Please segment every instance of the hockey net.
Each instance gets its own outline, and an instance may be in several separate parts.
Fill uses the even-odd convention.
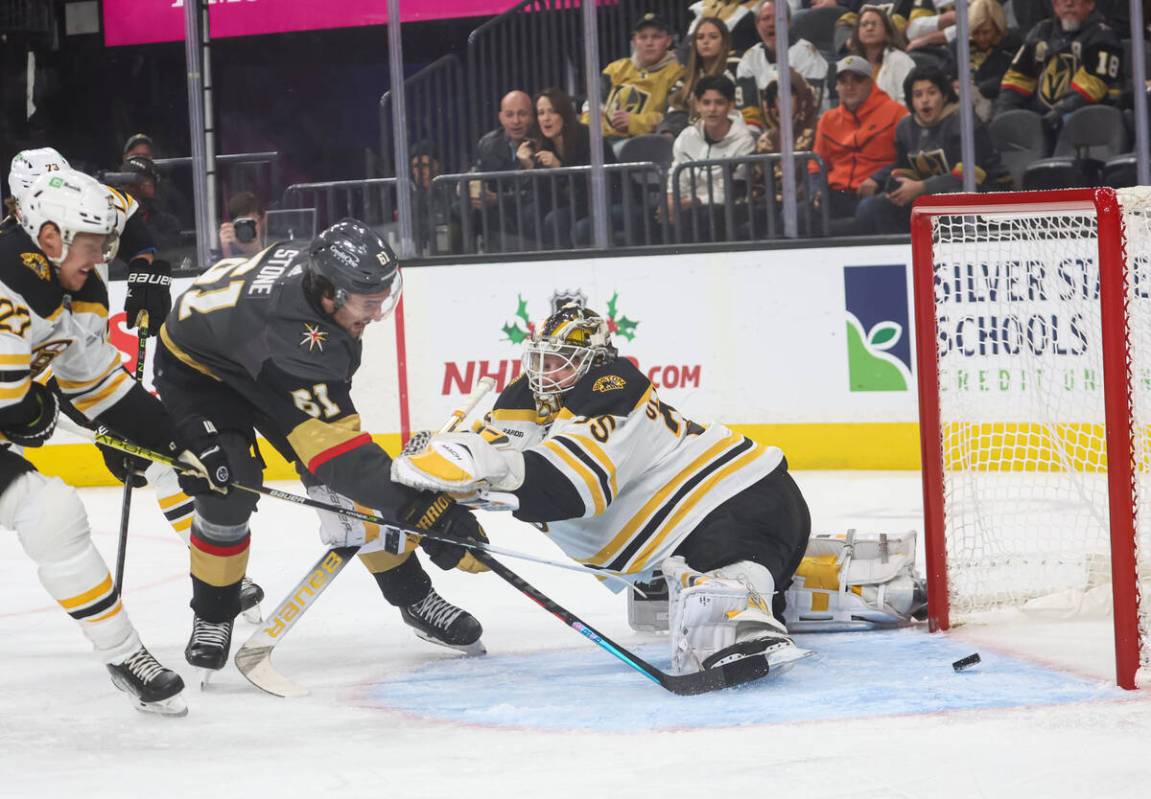
[[[930,620],[935,629],[1010,608],[1069,614],[1092,610],[1114,613],[1118,683],[1132,688],[1151,659],[1151,259],[1151,188],[934,197],[918,205],[912,217]]]

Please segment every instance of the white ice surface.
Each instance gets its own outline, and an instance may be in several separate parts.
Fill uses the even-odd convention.
[[[1097,625],[1064,627],[1061,640],[1030,628],[962,631],[941,639],[915,630],[869,639],[862,635],[806,643],[822,653],[773,683],[737,693],[681,698],[668,695],[613,660],[495,577],[429,571],[441,593],[475,613],[484,624],[488,658],[468,661],[415,639],[360,566],[350,565],[276,652],[277,667],[312,690],[301,700],[278,700],[253,689],[230,664],[207,692],[188,688],[189,717],[171,720],[140,715],[115,691],[73,624],[44,594],[12,533],[0,530],[0,570],[5,588],[0,610],[0,797],[360,797],[617,797],[698,795],[761,797],[1151,797],[1151,706],[1145,692],[1125,693],[1108,686],[1109,641]],[[181,656],[191,622],[186,554],[144,489],[135,495],[126,595],[128,609],[150,649],[192,685],[197,678]],[[919,480],[910,473],[798,473],[818,531],[919,529]],[[268,590],[267,611],[321,551],[311,511],[264,499],[255,519],[250,573]],[[627,628],[624,600],[581,575],[506,560],[522,575],[618,642],[658,661],[663,647]],[[97,544],[112,563],[119,516],[119,490],[84,490]],[[505,516],[484,518],[494,542],[548,556],[559,554],[541,535]],[[1010,656],[1023,640],[1047,647],[1042,662],[1063,661],[1056,670]],[[979,649],[984,669],[957,675],[950,668],[951,654]],[[253,628],[240,622],[235,636],[242,641]]]

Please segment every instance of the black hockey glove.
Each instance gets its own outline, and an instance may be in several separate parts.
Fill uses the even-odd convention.
[[[401,521],[417,529],[435,533],[440,536],[487,542],[487,537],[473,514],[457,504],[443,493],[423,493],[400,513]],[[469,549],[453,544],[423,538],[420,544],[436,566],[446,571],[455,568],[474,573],[488,571],[487,567],[478,561]]]
[[[56,394],[42,384],[33,381],[26,395],[21,401],[20,406],[24,407],[33,418],[29,421],[10,424],[0,429],[8,441],[20,446],[29,448],[42,446],[52,435],[59,415],[59,402]]]
[[[150,263],[146,259],[138,257],[130,261],[127,282],[127,297],[125,302],[126,326],[132,328],[139,326],[141,312],[146,312],[147,316],[146,328],[149,335],[156,335],[171,309],[170,287],[171,283],[171,265],[166,261],[157,259]]]
[[[146,459],[130,455],[122,451],[97,443],[107,468],[119,482],[125,483],[130,480],[133,487],[138,488],[148,485],[143,473],[151,463]],[[97,432],[110,432],[105,428],[98,428]]]
[[[210,420],[202,417],[191,417],[178,425],[176,448],[184,447],[175,458],[195,471],[178,472],[178,481],[182,490],[189,495],[205,494],[211,491],[223,494],[229,493],[232,474],[227,457],[217,438],[217,430]]]
[[[1057,109],[1053,109],[1042,115],[1041,120],[1046,130],[1053,134],[1058,134],[1063,124],[1063,115],[1061,111]]]

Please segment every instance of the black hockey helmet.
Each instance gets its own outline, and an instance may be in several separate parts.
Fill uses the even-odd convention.
[[[395,254],[382,237],[361,221],[351,218],[345,218],[325,229],[310,244],[308,264],[305,270],[310,283],[317,289],[329,289],[338,309],[351,294],[377,294],[391,291],[397,301],[401,287],[400,266]]]

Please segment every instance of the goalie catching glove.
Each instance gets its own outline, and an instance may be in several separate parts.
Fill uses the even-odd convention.
[[[434,533],[440,536],[476,541],[486,543],[488,539],[475,517],[444,494],[422,494],[401,511],[400,520],[415,529]],[[489,568],[475,558],[470,550],[454,544],[422,538],[421,545],[436,566],[445,570],[456,568],[473,573],[485,572]]]
[[[524,481],[524,460],[521,452],[494,445],[484,433],[449,433],[432,436],[420,451],[403,454],[392,463],[391,474],[393,481],[419,489],[464,494],[489,488],[496,491],[511,492],[519,488]]]

